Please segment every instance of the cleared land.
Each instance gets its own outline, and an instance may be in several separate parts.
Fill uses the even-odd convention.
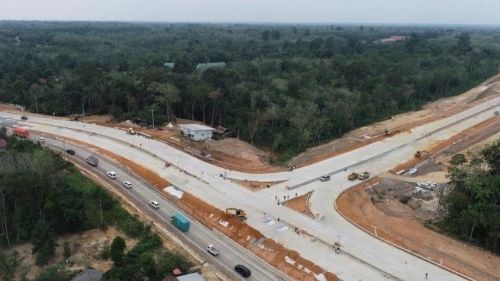
[[[304,214],[312,218],[315,218],[315,216],[312,212],[309,207],[309,199],[312,192],[296,197],[285,202],[284,205],[294,210]]]
[[[237,218],[227,215],[222,211],[214,207],[202,200],[188,193],[184,193],[183,197],[179,200],[174,198],[162,189],[169,184],[165,179],[147,169],[111,152],[76,140],[68,139],[68,140],[97,151],[115,160],[126,167],[132,172],[157,188],[165,197],[173,202],[186,212],[208,227],[216,229],[239,244],[265,260],[267,262],[296,280],[315,280],[314,274],[318,274],[323,273],[328,281],[339,280],[334,274],[327,272],[310,261],[302,258],[296,251],[289,250],[273,240],[265,238],[262,234]],[[288,264],[286,257],[295,261],[294,265]]]
[[[55,255],[49,262],[49,266],[64,262],[63,251],[63,244],[67,242],[72,253],[66,266],[67,269],[76,271],[85,269],[89,266],[104,272],[108,270],[112,267],[113,263],[110,259],[105,260],[101,259],[100,255],[105,248],[110,245],[113,239],[117,236],[124,238],[127,246],[127,250],[130,250],[139,240],[129,238],[123,233],[113,227],[110,227],[105,230],[93,229],[82,233],[62,236],[57,239],[57,246]],[[16,272],[15,280],[22,280],[23,275],[30,280],[35,279],[38,274],[45,269],[35,265],[36,254],[32,253],[32,243],[26,243],[14,246],[8,251],[11,253],[15,251],[19,254],[20,262]]]
[[[410,177],[389,175],[389,179],[373,179],[350,189],[339,196],[336,203],[340,212],[368,232],[409,250],[478,280],[500,280],[498,273],[498,266],[500,262],[500,257],[441,234],[425,227],[423,223],[428,220],[434,220],[438,215],[436,211],[438,202],[437,194],[431,192],[421,198],[409,198],[407,205],[399,202],[407,193],[413,190],[416,182],[435,179],[438,170],[444,170],[451,155],[479,143],[484,145],[486,140],[490,140],[498,134],[500,126],[500,116],[495,116],[445,141],[433,145],[429,150],[434,156],[432,160],[413,159],[398,166],[391,171],[395,172],[417,166],[422,171],[431,172]],[[413,183],[405,182],[401,180],[408,180]],[[439,174],[438,179],[443,175]]]
[[[401,114],[380,122],[354,130],[331,142],[311,148],[293,158],[290,162],[299,167],[324,160],[386,138],[385,132],[386,128],[393,135],[410,130],[417,126],[443,118],[464,110],[498,95],[500,91],[500,74],[489,79],[478,86],[458,96],[442,99],[428,104],[422,110]],[[84,122],[92,123],[109,127],[117,127],[125,130],[132,127],[134,130],[146,133],[157,139],[203,160],[227,169],[253,173],[264,173],[284,171],[285,167],[272,165],[270,161],[272,156],[270,152],[263,151],[250,144],[236,138],[229,138],[217,141],[193,142],[181,136],[179,129],[165,126],[156,129],[144,128],[129,122],[114,122],[109,115],[93,115],[84,117]],[[20,113],[13,105],[0,104],[0,110],[8,112]],[[202,123],[197,121],[180,119],[178,123]],[[60,119],[69,119],[66,117],[50,117]],[[37,114],[25,112],[28,116]],[[205,157],[206,153],[211,154],[210,158]]]
[[[494,255],[488,252],[451,238],[429,229],[416,220],[406,215],[394,216],[386,214],[375,206],[372,202],[371,198],[365,189],[371,183],[363,183],[350,189],[339,197],[336,203],[339,211],[345,216],[354,221],[367,232],[382,238],[404,248],[435,261],[477,280],[500,280],[498,273],[498,266],[500,263],[500,257]]]
[[[422,110],[400,114],[393,117],[387,120],[383,121],[351,131],[342,137],[331,142],[308,149],[291,160],[291,162],[300,167],[308,165],[366,145],[385,138],[384,133],[386,129],[393,134],[407,131],[417,126],[450,116],[487,100],[497,95],[500,91],[500,75],[497,75],[484,82],[480,85],[460,95],[448,98],[444,98],[428,104]]]

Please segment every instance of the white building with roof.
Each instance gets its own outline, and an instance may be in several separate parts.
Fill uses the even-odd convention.
[[[203,141],[212,138],[214,129],[211,127],[203,125],[195,124],[180,124],[179,126],[184,136],[186,136],[195,141]]]

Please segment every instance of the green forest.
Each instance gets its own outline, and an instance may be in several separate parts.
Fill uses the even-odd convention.
[[[500,139],[498,141],[488,146],[479,155],[469,155],[457,154],[453,156],[451,162],[452,166],[449,171],[451,191],[445,198],[444,202],[447,210],[446,218],[439,224],[444,230],[461,239],[480,246],[498,254],[500,253]]]
[[[58,236],[71,233],[79,233],[91,229],[115,226],[128,236],[140,241],[128,252],[119,241],[124,239],[118,236],[114,239],[109,248],[100,253],[103,259],[111,259],[115,266],[105,274],[103,280],[161,280],[178,266],[185,272],[190,265],[185,258],[177,253],[165,251],[159,237],[151,231],[149,225],[142,223],[137,217],[130,214],[107,192],[85,177],[71,164],[65,161],[58,155],[28,141],[9,137],[7,151],[0,151],[0,281],[14,281],[14,273],[19,263],[19,257],[15,254],[6,254],[11,246],[27,242],[32,243],[32,251],[36,256],[36,265],[46,268],[34,281],[69,281],[77,272],[66,270],[64,261],[55,261],[51,259],[55,254]],[[72,254],[65,243],[63,256],[68,257]]]
[[[2,21],[0,27],[0,101],[26,106],[30,111],[58,115],[81,114],[110,114],[118,121],[130,119],[151,126],[154,111],[156,125],[181,118],[203,121],[209,125],[227,127],[235,136],[281,155],[281,160],[285,160],[309,147],[331,140],[355,128],[387,118],[395,114],[419,108],[427,102],[460,93],[498,72],[500,57],[500,29],[491,27],[429,26],[282,25],[102,23],[80,22],[16,22]],[[406,40],[383,43],[379,40],[393,35],[406,36]]]

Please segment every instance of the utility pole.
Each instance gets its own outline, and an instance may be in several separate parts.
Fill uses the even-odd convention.
[[[153,129],[155,127],[154,112],[154,108],[151,108],[152,118],[152,123]]]
[[[39,113],[38,110],[37,98],[37,94],[35,92],[35,101],[36,113],[38,114]]]
[[[82,118],[81,118],[83,122],[83,119],[85,115],[84,104],[84,100],[82,100]]]

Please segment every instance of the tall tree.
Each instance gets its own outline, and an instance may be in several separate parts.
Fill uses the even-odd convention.
[[[163,105],[165,109],[166,114],[169,121],[175,119],[175,115],[172,112],[172,105],[177,103],[181,101],[181,97],[180,97],[178,88],[174,85],[170,83],[158,83],[154,82],[149,88],[158,95],[155,96],[155,101],[159,104]]]

